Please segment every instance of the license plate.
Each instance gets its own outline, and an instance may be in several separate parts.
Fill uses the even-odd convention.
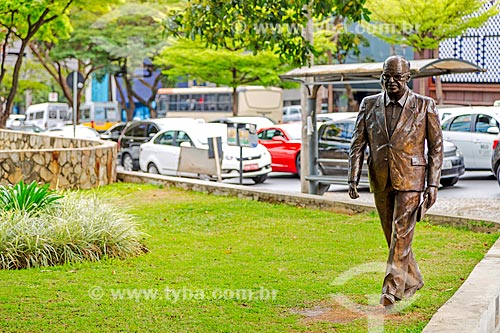
[[[443,162],[442,168],[443,170],[450,169],[453,167],[453,166],[451,161],[447,160],[446,160],[444,161]]]
[[[259,165],[257,164],[246,164],[248,165],[244,165],[243,168],[244,171],[250,171],[257,170],[259,169]]]

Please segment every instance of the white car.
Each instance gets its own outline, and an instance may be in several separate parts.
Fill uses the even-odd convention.
[[[287,106],[283,107],[283,115],[282,119],[283,123],[296,122],[302,121],[301,120],[301,105],[290,105],[292,106]]]
[[[459,108],[458,110],[450,110],[451,115],[443,121],[442,126],[444,139],[450,141],[458,146],[464,157],[465,170],[491,170],[491,161],[493,153],[493,142],[499,132],[500,122],[500,107],[486,107],[474,106],[472,107]]]
[[[208,175],[194,173],[184,170],[179,170],[182,147],[192,147],[209,150],[208,138],[215,137],[221,137],[222,145],[222,152],[221,175],[223,179],[240,177],[240,147],[227,145],[227,125],[214,123],[196,124],[176,123],[166,127],[149,141],[140,146],[139,161],[140,169],[145,172],[169,175],[204,178]],[[263,183],[271,171],[271,157],[267,149],[259,144],[256,148],[242,147],[242,177],[251,179],[256,183]],[[207,163],[200,160],[192,163]],[[217,178],[212,173],[209,178]]]
[[[68,138],[87,139],[100,139],[99,133],[94,129],[86,126],[80,125],[72,126],[74,125],[63,125],[65,126],[53,127],[42,133],[51,136],[55,136]]]

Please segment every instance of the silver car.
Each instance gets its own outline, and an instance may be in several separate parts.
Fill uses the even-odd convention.
[[[319,173],[327,177],[332,184],[347,184],[348,170],[348,160],[352,136],[354,130],[356,118],[343,119],[345,120],[332,121],[324,123],[320,126],[318,131],[319,163]],[[463,155],[455,144],[444,140],[444,156],[440,182],[444,186],[453,186],[458,182],[459,178],[465,171]],[[368,169],[365,161],[360,181],[360,184],[369,185],[368,174]],[[366,161],[367,153],[364,157]]]

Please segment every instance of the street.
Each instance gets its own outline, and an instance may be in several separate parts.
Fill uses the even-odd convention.
[[[486,198],[490,199],[493,198],[500,199],[500,188],[495,178],[491,172],[485,171],[468,171],[463,175],[455,186],[449,187],[439,187],[439,198],[475,198],[473,199]],[[278,191],[300,193],[300,182],[297,176],[287,173],[271,173],[268,179],[262,184],[253,184],[253,181],[244,179],[243,184],[249,185],[253,188],[265,189]],[[340,194],[345,193],[345,198],[349,199],[347,193],[348,185],[331,185],[326,195],[333,194]],[[371,195],[369,191],[368,187],[360,187],[359,190],[361,196]],[[226,180],[227,183],[238,184],[238,179]]]

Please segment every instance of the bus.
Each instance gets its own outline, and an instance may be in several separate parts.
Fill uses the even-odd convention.
[[[159,88],[157,95],[157,117],[164,117],[170,116],[175,117],[188,117],[201,118],[206,121],[210,121],[226,117],[233,116],[232,108],[233,106],[233,89],[229,87],[214,87],[199,86],[188,88]],[[281,88],[273,87],[251,86],[243,86],[237,88],[237,116],[261,116],[269,118],[279,124],[282,120],[283,94]]]
[[[93,128],[100,132],[106,131],[108,129],[112,126],[122,121],[121,113],[117,102],[113,102],[91,102],[81,105],[80,110],[80,116],[79,123],[86,126]]]

